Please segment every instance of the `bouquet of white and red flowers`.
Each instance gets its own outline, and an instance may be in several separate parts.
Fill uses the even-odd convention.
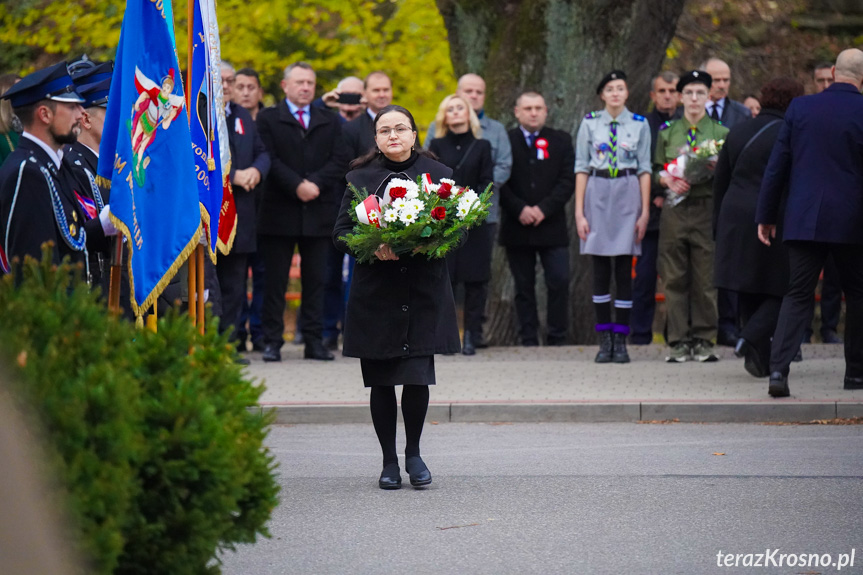
[[[699,184],[708,181],[713,175],[718,155],[722,148],[725,140],[711,140],[702,141],[698,146],[684,146],[675,160],[666,164],[664,170],[659,173],[661,177],[671,177],[684,180],[691,185]],[[668,188],[666,192],[666,202],[670,203],[671,207],[676,206],[688,196],[688,192],[679,194]]]
[[[352,233],[342,237],[359,262],[370,263],[377,259],[374,254],[382,244],[388,244],[397,255],[412,253],[423,254],[430,258],[441,258],[460,242],[466,230],[481,223],[488,215],[490,206],[491,184],[480,195],[468,188],[459,186],[451,179],[443,179],[438,183],[433,183],[429,174],[421,174],[416,182],[405,179],[393,179],[388,184],[381,199],[349,184],[354,197],[350,213],[355,224]]]

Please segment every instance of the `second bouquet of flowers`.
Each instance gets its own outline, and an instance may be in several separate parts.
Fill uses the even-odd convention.
[[[354,198],[351,205],[351,214],[354,224],[353,232],[341,238],[345,241],[360,263],[370,263],[376,261],[375,253],[383,243],[389,245],[397,255],[413,253],[423,254],[430,258],[442,258],[458,244],[467,230],[483,222],[489,214],[491,191],[491,184],[480,195],[468,188],[459,186],[451,179],[443,179],[438,183],[432,182],[429,174],[421,174],[416,182],[405,179],[393,179],[388,183],[382,198],[350,185]]]
[[[674,160],[664,166],[664,170],[660,172],[660,176],[671,177],[684,180],[691,185],[707,182],[712,177],[718,155],[724,144],[724,140],[704,140],[700,145],[691,147],[687,146],[680,150],[680,155]],[[673,208],[687,197],[689,193],[677,194],[669,189],[666,193],[666,200]]]

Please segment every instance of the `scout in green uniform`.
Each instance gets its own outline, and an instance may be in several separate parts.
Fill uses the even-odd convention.
[[[703,362],[717,360],[712,343],[715,339],[717,322],[716,291],[713,283],[714,243],[712,236],[712,179],[691,186],[683,179],[658,175],[665,165],[677,158],[686,147],[696,147],[710,140],[723,141],[729,130],[706,115],[705,104],[712,81],[710,75],[702,71],[691,71],[680,78],[676,89],[682,94],[684,118],[667,123],[660,129],[654,156],[654,173],[662,186],[678,194],[689,195],[673,208],[667,201],[661,215],[659,242],[659,274],[664,280],[667,315],[667,335],[671,351],[666,360],[670,362],[683,362],[692,359]]]

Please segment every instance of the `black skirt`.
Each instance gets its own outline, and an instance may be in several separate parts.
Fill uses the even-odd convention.
[[[365,387],[380,386],[411,385],[435,385],[434,355],[379,360],[375,359],[361,359],[360,363]]]

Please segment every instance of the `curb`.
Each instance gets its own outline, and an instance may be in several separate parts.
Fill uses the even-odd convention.
[[[496,423],[501,422],[524,423],[557,422],[602,423],[675,420],[683,422],[741,423],[774,422],[803,422],[840,418],[863,417],[863,402],[845,401],[823,401],[819,402],[776,400],[766,400],[762,402],[690,402],[678,401],[602,403],[598,402],[540,403],[458,403],[430,404],[425,421],[439,423]],[[272,404],[249,408],[253,412],[274,411],[276,424],[336,424],[371,423],[368,404],[304,404],[300,405]]]

